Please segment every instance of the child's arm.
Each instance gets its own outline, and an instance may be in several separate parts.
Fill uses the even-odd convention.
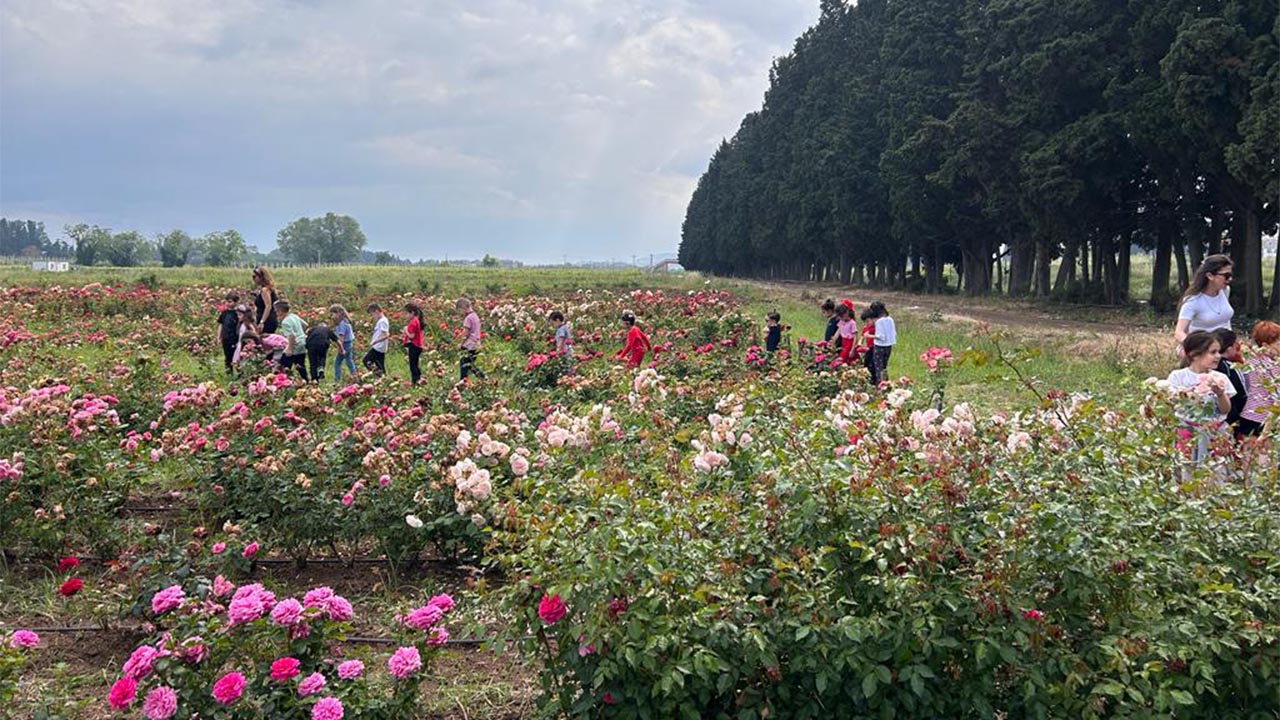
[[[1218,410],[1220,413],[1225,414],[1229,412],[1231,407],[1230,398],[1227,396],[1224,388],[1216,385],[1215,384],[1214,389],[1215,398]]]

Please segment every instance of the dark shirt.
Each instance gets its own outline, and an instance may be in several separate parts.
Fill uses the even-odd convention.
[[[218,322],[221,327],[221,340],[224,345],[233,345],[237,344],[238,338],[238,326],[239,322],[236,312],[231,309],[225,309],[219,314]]]
[[[774,352],[778,350],[780,344],[781,330],[781,325],[775,325],[767,328],[766,341],[766,350],[769,352]]]
[[[1223,359],[1215,370],[1226,375],[1237,393],[1230,400],[1230,409],[1226,417],[1226,424],[1234,424],[1239,420],[1242,411],[1248,399],[1241,373],[1232,366],[1227,360]]]
[[[338,336],[325,324],[322,323],[311,326],[307,331],[305,345],[308,350],[319,350],[328,347],[330,342],[339,340]]]
[[[830,343],[832,339],[836,334],[838,330],[838,325],[839,321],[838,317],[833,315],[828,321],[824,335],[824,341]]]

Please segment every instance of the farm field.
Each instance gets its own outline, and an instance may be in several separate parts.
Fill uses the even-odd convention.
[[[213,330],[224,292],[247,286],[247,270],[146,268],[45,275],[0,268],[0,549],[0,707],[38,718],[175,717],[385,718],[1274,717],[1280,710],[1280,499],[1273,435],[1243,447],[1221,442],[1208,462],[1191,466],[1179,448],[1177,402],[1143,381],[1172,369],[1169,328],[1119,312],[1070,317],[1042,307],[626,271],[364,268],[282,269],[277,286],[308,323],[339,301],[351,311],[361,353],[372,329],[367,303],[386,306],[398,338],[406,299],[423,304],[427,320],[422,384],[411,387],[404,354],[392,347],[387,377],[305,383],[248,359],[234,378],[225,375]],[[816,304],[829,295],[864,304],[883,296],[900,329],[887,388],[872,389],[862,369],[831,368]],[[479,381],[456,385],[461,320],[452,300],[474,297],[486,334]],[[638,370],[617,362],[623,309],[634,311],[658,352]],[[573,329],[575,361],[551,358],[549,311],[562,310]],[[785,353],[760,350],[766,312],[783,314]]]

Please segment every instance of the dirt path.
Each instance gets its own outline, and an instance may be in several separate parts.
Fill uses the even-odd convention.
[[[1081,314],[1092,313],[1100,319],[1076,319],[1049,312],[1042,306],[1005,299],[997,305],[990,301],[956,296],[935,296],[851,286],[812,283],[749,281],[750,284],[770,292],[783,292],[793,296],[814,299],[828,297],[849,298],[861,307],[879,298],[892,308],[919,314],[939,313],[945,319],[1001,326],[1017,331],[1086,334],[1110,338],[1157,334],[1167,332],[1172,335],[1171,329],[1147,326],[1135,319],[1128,322],[1119,321],[1121,311],[1109,309],[1081,308]]]

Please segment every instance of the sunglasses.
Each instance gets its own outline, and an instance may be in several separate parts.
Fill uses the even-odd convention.
[[[1225,273],[1213,273],[1216,275],[1225,279],[1230,280],[1233,278],[1233,275],[1230,271]]]

